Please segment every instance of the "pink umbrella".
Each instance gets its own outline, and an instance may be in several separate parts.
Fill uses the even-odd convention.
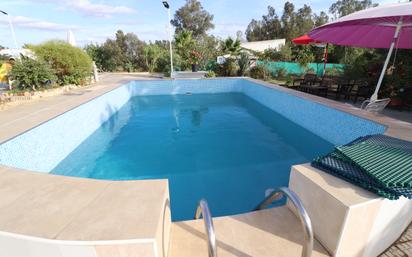
[[[338,45],[371,48],[390,48],[375,91],[371,98],[372,101],[377,100],[379,90],[381,85],[394,48],[412,49],[412,2],[405,3],[385,5],[364,10],[345,16],[327,24],[314,29],[308,34],[311,38],[318,41],[332,43]]]

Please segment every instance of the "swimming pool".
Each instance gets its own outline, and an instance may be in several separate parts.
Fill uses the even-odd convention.
[[[214,215],[218,216],[250,211],[264,198],[266,189],[287,185],[291,165],[310,161],[315,156],[328,152],[335,144],[342,144],[366,134],[384,133],[384,126],[365,120],[245,79],[218,79],[214,80],[134,81],[118,88],[2,144],[0,148],[0,164],[61,175],[114,180],[168,178],[170,187],[172,214],[174,220],[191,219],[198,199],[207,198]]]

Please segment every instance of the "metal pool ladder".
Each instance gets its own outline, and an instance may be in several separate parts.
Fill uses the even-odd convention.
[[[271,204],[276,201],[280,200],[285,195],[291,202],[294,206],[296,211],[295,215],[296,214],[300,220],[300,222],[304,232],[304,241],[302,253],[301,257],[310,257],[312,254],[314,239],[313,231],[311,221],[309,216],[298,196],[292,191],[290,189],[285,187],[282,187],[275,190],[260,203],[256,209],[257,210],[261,210],[267,208]]]
[[[268,196],[257,206],[256,210],[261,210],[266,208],[274,202],[280,200],[284,195],[288,198],[294,206],[296,210],[296,214],[299,219],[304,232],[304,242],[301,257],[311,257],[313,248],[314,240],[313,230],[312,228],[311,221],[308,214],[298,196],[294,192],[289,189],[285,187],[281,187],[274,191]],[[214,227],[211,213],[206,200],[202,198],[199,202],[195,215],[195,219],[199,219],[202,215],[205,224],[205,228],[208,240],[208,249],[209,257],[217,257],[216,239]]]
[[[202,198],[199,202],[195,215],[195,219],[199,219],[202,215],[205,224],[205,228],[208,240],[208,256],[211,257],[217,257],[216,239],[212,216],[206,200]]]

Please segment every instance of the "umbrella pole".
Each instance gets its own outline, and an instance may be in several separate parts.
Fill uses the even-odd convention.
[[[380,89],[381,85],[387,69],[388,64],[390,60],[391,56],[399,35],[401,29],[403,24],[402,19],[403,18],[401,18],[396,27],[396,28],[393,40],[390,46],[389,51],[387,56],[382,70],[376,87],[374,92],[370,100],[372,101],[376,101],[378,98],[378,93]]]
[[[325,47],[324,54],[324,63],[323,72],[323,76],[325,75],[326,71],[326,67],[328,60],[328,44],[329,46],[328,42]]]

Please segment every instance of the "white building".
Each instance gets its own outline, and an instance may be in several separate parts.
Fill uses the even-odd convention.
[[[286,39],[277,39],[273,40],[258,41],[250,42],[245,42],[241,43],[241,47],[245,49],[257,52],[262,52],[268,49],[280,50],[280,48],[286,44]]]

